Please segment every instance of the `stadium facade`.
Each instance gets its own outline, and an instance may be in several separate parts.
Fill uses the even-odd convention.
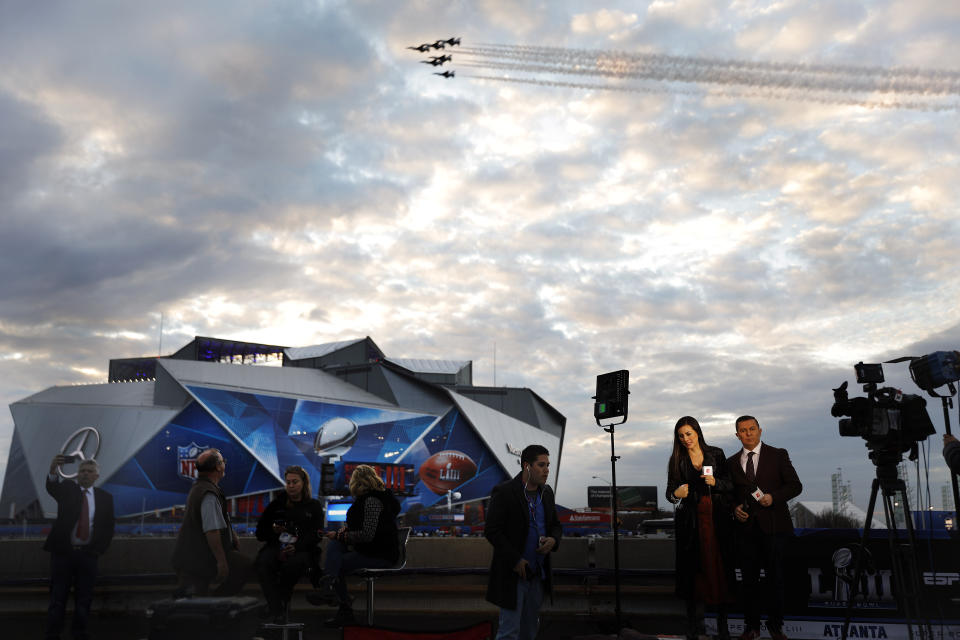
[[[9,405],[15,426],[0,504],[0,516],[14,519],[52,517],[57,506],[43,488],[50,460],[57,452],[77,453],[80,459],[95,456],[100,466],[100,485],[114,495],[117,514],[124,516],[161,512],[182,505],[196,474],[195,457],[203,448],[217,447],[227,460],[227,474],[221,485],[234,504],[265,504],[271,493],[281,488],[284,467],[301,464],[308,472],[315,492],[321,485],[322,464],[332,464],[334,488],[345,494],[350,470],[358,463],[372,464],[399,494],[404,512],[448,504],[457,491],[460,503],[486,499],[494,485],[518,472],[519,452],[530,443],[544,444],[552,452],[553,474],[558,474],[566,419],[531,389],[472,385],[472,361],[398,359],[387,357],[369,337],[308,347],[289,347],[198,337],[170,356],[110,360],[107,384],[53,387]],[[60,472],[70,477],[76,465],[64,465]]]

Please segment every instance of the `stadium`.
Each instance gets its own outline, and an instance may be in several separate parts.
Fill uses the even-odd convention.
[[[529,444],[542,444],[550,450],[554,482],[559,471],[566,418],[529,388],[473,386],[471,361],[389,358],[370,337],[306,347],[283,347],[199,336],[170,356],[112,359],[106,384],[52,387],[9,405],[15,424],[0,504],[0,513],[13,520],[54,517],[57,505],[43,488],[50,461],[56,453],[75,454],[78,461],[95,457],[100,465],[99,485],[113,494],[118,516],[177,514],[196,475],[195,458],[204,448],[217,447],[227,460],[227,475],[221,482],[235,515],[257,515],[283,483],[283,468],[299,464],[308,471],[315,494],[324,480],[328,494],[346,495],[350,471],[358,464],[372,464],[400,497],[404,513],[484,500],[496,484],[518,473],[520,451]],[[59,469],[66,478],[76,473],[76,461]]]

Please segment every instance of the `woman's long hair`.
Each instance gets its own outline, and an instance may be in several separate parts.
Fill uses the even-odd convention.
[[[379,476],[374,468],[368,465],[358,465],[352,472],[349,485],[351,495],[356,498],[373,490],[382,491],[385,489],[385,484]]]
[[[301,495],[300,499],[305,502],[312,497],[312,491],[310,482],[310,478],[304,468],[298,465],[288,466],[284,471],[284,481],[287,475],[296,475],[300,477],[302,484]],[[290,500],[288,495],[287,501],[287,505],[290,506]]]
[[[683,416],[677,422],[674,429],[674,441],[673,452],[670,459],[669,466],[672,471],[678,476],[680,475],[680,465],[682,460],[681,456],[688,456],[686,448],[680,440],[679,433],[679,429],[684,426],[689,426],[695,431],[698,437],[698,443],[702,452],[705,452],[707,445],[704,439],[701,428],[698,421],[694,418],[690,416]]]

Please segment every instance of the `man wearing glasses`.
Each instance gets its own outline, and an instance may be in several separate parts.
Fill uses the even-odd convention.
[[[547,483],[549,472],[549,452],[542,445],[530,445],[521,452],[521,472],[514,478],[495,487],[490,499],[485,528],[485,536],[494,548],[486,599],[500,607],[497,640],[532,640],[537,636],[539,611],[544,593],[551,594],[551,574],[550,553],[557,549],[562,533],[555,505],[553,490]]]
[[[218,484],[225,475],[226,460],[217,449],[207,449],[198,456],[196,462],[198,477],[187,497],[184,519],[177,537],[172,564],[178,576],[180,589],[198,595],[212,594],[218,596],[227,596],[239,593],[246,581],[252,565],[250,560],[238,552],[238,537],[230,525],[230,518],[225,497]]]

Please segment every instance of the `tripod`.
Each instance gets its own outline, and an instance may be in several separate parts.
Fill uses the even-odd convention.
[[[890,548],[891,568],[896,598],[903,612],[910,640],[914,639],[913,627],[921,617],[921,584],[916,552],[916,541],[905,483],[897,474],[897,465],[901,459],[900,452],[871,451],[870,457],[877,466],[876,477],[872,482],[872,488],[853,579],[847,604],[841,639],[846,640],[853,606],[861,584],[863,559],[879,492],[881,495]],[[898,492],[902,497],[902,503],[908,537],[907,545],[900,543],[896,527],[895,504]],[[920,637],[933,638],[930,621],[926,618],[918,631]]]

